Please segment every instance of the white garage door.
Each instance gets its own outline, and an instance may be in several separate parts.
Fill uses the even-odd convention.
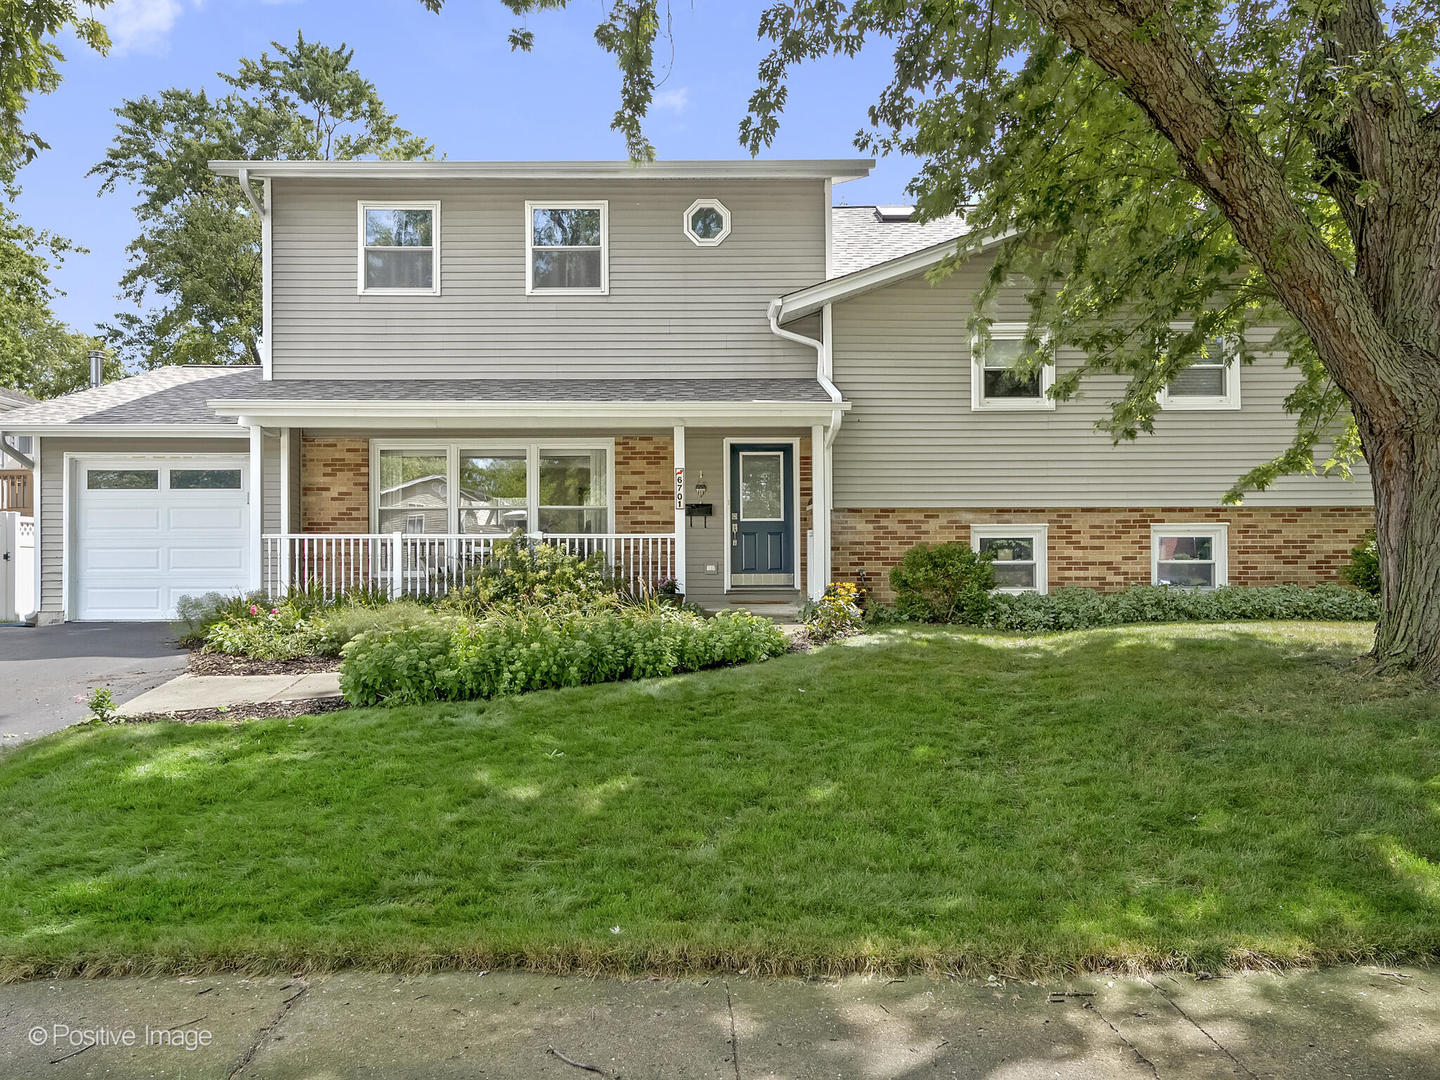
[[[75,481],[71,574],[74,585],[75,620],[161,620],[173,617],[178,598],[213,591],[236,594],[249,588],[248,461],[226,455],[188,459],[114,461],[82,458]]]

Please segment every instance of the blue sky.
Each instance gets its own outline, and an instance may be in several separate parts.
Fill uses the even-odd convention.
[[[125,265],[125,246],[136,234],[130,191],[101,196],[87,170],[102,158],[114,131],[113,109],[120,101],[173,86],[217,88],[216,71],[233,71],[240,56],[257,56],[273,40],[292,41],[298,28],[310,39],[354,47],[356,64],[408,128],[432,138],[439,152],[455,160],[617,159],[624,156],[623,140],[608,127],[617,100],[618,72],[591,39],[600,5],[578,1],[569,13],[530,19],[537,45],[530,54],[510,54],[504,39],[514,20],[497,0],[451,0],[441,16],[431,15],[415,0],[118,0],[102,13],[116,45],[103,59],[70,42],[60,90],[33,102],[27,120],[53,147],[21,172],[20,210],[27,223],[67,235],[91,250],[71,257],[54,278],[65,294],[55,303],[59,316],[86,332],[124,306],[115,293]],[[649,133],[662,158],[730,158],[743,156],[735,136],[764,46],[755,37],[761,0],[673,0],[674,59],[649,121]],[[802,68],[794,82],[780,135],[767,157],[853,157],[853,137],[889,71],[883,48],[856,60],[836,60]],[[902,159],[883,160],[870,178],[836,187],[836,200],[853,204],[899,202],[914,169]]]

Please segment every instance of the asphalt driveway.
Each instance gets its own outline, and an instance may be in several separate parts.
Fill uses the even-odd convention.
[[[58,730],[87,717],[88,709],[75,697],[87,698],[93,688],[107,686],[119,704],[186,671],[187,653],[177,646],[167,623],[73,623],[45,627],[0,626],[0,740],[6,745]]]

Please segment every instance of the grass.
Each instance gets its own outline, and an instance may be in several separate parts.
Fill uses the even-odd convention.
[[[646,682],[541,693],[484,704],[373,710],[226,725],[157,724],[69,729],[0,757],[0,977],[128,971],[295,970],[357,965],[397,970],[514,965],[554,970],[740,970],[823,974],[856,969],[1051,972],[1102,966],[1153,968],[1440,958],[1440,700],[1406,681],[1360,679],[1351,668],[1370,634],[1347,624],[1251,624],[1113,629],[1030,639],[938,629],[901,629],[756,666]]]

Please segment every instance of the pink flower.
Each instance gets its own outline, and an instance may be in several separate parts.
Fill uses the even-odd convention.
[[[84,694],[76,694],[75,699],[76,703],[85,703],[86,699]]]
[[[251,605],[248,612],[252,615],[258,615],[258,607],[255,605]]]
[[[278,615],[278,607],[271,609],[271,615]]]

